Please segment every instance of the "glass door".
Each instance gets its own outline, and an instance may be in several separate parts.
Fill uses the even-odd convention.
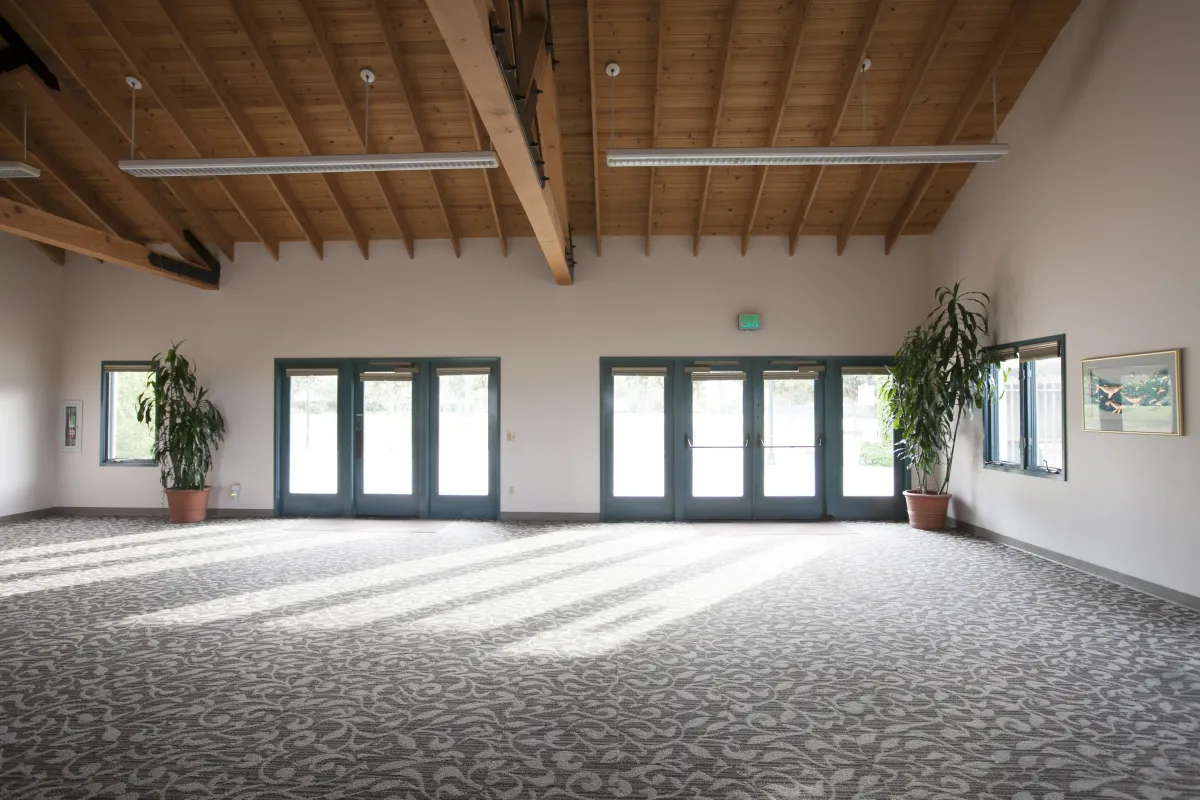
[[[371,362],[356,366],[357,375],[354,420],[355,515],[419,517],[421,442],[426,427],[414,424],[419,417],[417,406],[423,393],[418,382],[424,375],[418,366],[410,362]]]
[[[603,415],[602,434],[602,502],[605,519],[668,520],[673,518],[674,474],[671,452],[673,417],[670,413],[673,397],[673,378],[669,364],[631,361],[605,365],[601,374]]]
[[[769,361],[754,372],[755,402],[754,519],[819,519],[824,513],[824,439],[821,422],[823,418],[823,367],[812,363],[781,361]]]
[[[746,364],[739,361],[694,362],[684,368],[686,384],[677,404],[683,424],[681,519],[751,519],[753,510],[753,477],[751,467],[752,397]]]
[[[345,424],[351,402],[345,366],[337,362],[296,362],[277,372],[277,485],[279,513],[292,516],[341,516],[350,513],[351,476],[343,457],[350,447]]]
[[[430,384],[431,452],[429,516],[437,518],[496,518],[499,513],[499,400],[497,366],[489,364],[457,362],[453,365],[440,365],[434,362]]]
[[[906,474],[901,461],[894,456],[895,437],[893,429],[883,417],[879,391],[889,378],[886,366],[860,362],[834,366],[835,378],[827,394],[841,436],[833,441],[830,499],[830,511],[837,519],[901,519],[904,514],[903,492]]]

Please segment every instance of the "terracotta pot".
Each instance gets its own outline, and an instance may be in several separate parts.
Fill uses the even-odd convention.
[[[169,511],[169,519],[171,523],[192,523],[204,521],[207,515],[207,510],[210,492],[209,487],[201,490],[182,490],[170,489],[166,490],[166,494]]]
[[[943,530],[945,526],[948,512],[948,505],[951,495],[947,494],[928,494],[919,492],[905,491],[904,493],[911,527],[922,530],[935,531]]]

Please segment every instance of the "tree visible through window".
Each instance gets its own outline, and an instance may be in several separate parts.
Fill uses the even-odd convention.
[[[144,390],[152,373],[147,368],[136,367],[106,368],[104,389],[106,414],[104,443],[105,447],[104,460],[110,463],[133,462],[154,462],[154,433],[150,426],[138,422],[136,418],[136,400]]]

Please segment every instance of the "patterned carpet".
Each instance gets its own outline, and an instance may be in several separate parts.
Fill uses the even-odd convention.
[[[1200,798],[1200,615],[989,542],[883,524],[543,525],[361,521],[221,521],[181,528],[146,519],[48,519],[0,527],[0,798],[17,798],[811,798]]]

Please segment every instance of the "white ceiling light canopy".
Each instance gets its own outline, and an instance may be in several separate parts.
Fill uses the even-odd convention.
[[[396,171],[497,168],[499,164],[496,154],[490,151],[468,152],[340,155],[265,157],[122,160],[117,164],[121,170],[132,176],[150,178],[357,172],[379,172]]]
[[[856,147],[672,148],[638,149],[609,149],[607,161],[609,167],[682,167],[783,166],[890,165],[978,163],[994,162],[1009,152],[1008,144],[984,144],[980,145],[960,145]]]
[[[118,160],[118,168],[129,175],[145,178],[201,177],[257,175],[347,173],[468,169],[493,169],[499,166],[498,157],[491,151],[385,154],[307,155],[297,156],[160,159],[135,159],[136,92],[142,88],[142,82],[134,76],[127,76],[125,82],[133,94],[130,146],[130,159]],[[370,89],[376,78],[372,70],[363,68],[359,74],[366,87],[364,136],[368,137],[370,114]]]

